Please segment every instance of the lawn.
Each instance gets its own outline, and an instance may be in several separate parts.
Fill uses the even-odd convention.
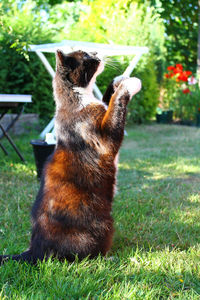
[[[128,135],[125,139],[120,154],[118,181],[118,189],[113,206],[113,215],[115,222],[115,232],[112,250],[106,259],[101,257],[91,261],[87,259],[81,262],[70,263],[66,262],[62,263],[56,260],[34,266],[10,261],[6,264],[0,267],[0,299],[142,299],[200,299],[200,133],[200,129],[193,127],[162,125],[149,125],[147,126],[136,126],[128,130]],[[29,135],[20,137],[16,141],[21,148],[27,160],[27,164],[22,164],[11,149],[12,156],[6,158],[0,150],[0,252],[10,254],[19,253],[28,247],[30,236],[30,210],[39,186],[36,175]]]

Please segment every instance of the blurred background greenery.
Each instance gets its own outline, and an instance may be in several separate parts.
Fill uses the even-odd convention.
[[[44,0],[1,0],[0,7],[0,59],[1,63],[0,74],[0,93],[6,93],[33,94],[33,105],[27,106],[26,111],[38,113],[43,123],[49,122],[54,112],[54,103],[52,95],[52,89],[51,78],[36,55],[27,51],[29,44],[37,44],[57,42],[67,39],[82,41],[139,46],[149,46],[149,53],[143,57],[132,74],[142,79],[143,85],[142,91],[135,97],[135,101],[130,102],[128,112],[128,123],[141,123],[151,119],[155,114],[158,105],[163,84],[163,76],[167,66],[180,63],[187,69],[196,73],[198,24],[198,3],[193,0],[172,0],[168,1],[160,0],[84,0],[80,1]],[[113,77],[123,72],[131,57],[116,57],[115,68],[108,66],[103,74],[98,77],[98,83],[102,93]],[[55,58],[53,54],[48,54],[48,58],[55,67]]]

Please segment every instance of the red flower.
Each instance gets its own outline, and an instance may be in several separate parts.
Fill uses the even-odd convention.
[[[182,65],[180,64],[176,64],[176,68],[174,68],[174,74],[178,74],[182,73],[183,69]]]
[[[183,69],[183,68],[182,64],[176,64],[176,69],[178,69],[182,71]]]
[[[199,113],[200,111],[200,106],[198,109]]]
[[[176,66],[168,66],[167,69],[169,71],[166,75],[165,73],[165,78],[171,78],[175,76],[175,74],[176,76],[177,74],[176,79],[177,82],[181,81],[186,82],[188,81],[188,77],[193,73],[190,71],[183,71],[183,67],[182,64],[176,64]]]
[[[191,71],[190,71],[185,71],[185,72],[188,77],[193,74],[192,73]]]
[[[172,71],[176,68],[173,66],[169,66],[168,65],[167,70]]]
[[[190,93],[190,90],[191,89],[187,88],[182,91],[185,95],[186,94]]]
[[[183,71],[178,77],[178,79],[182,81],[187,82],[188,78],[187,71]]]

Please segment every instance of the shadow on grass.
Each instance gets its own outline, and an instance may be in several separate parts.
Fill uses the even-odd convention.
[[[124,148],[121,156],[123,163],[120,168],[119,179],[122,178],[118,184],[119,192],[114,202],[114,217],[116,230],[115,234],[114,249],[122,249],[130,246],[134,248],[138,247],[143,248],[162,249],[166,247],[182,249],[186,249],[199,243],[200,229],[198,213],[199,205],[198,199],[195,200],[199,193],[200,173],[186,171],[182,176],[178,175],[170,176],[164,174],[165,166],[176,161],[177,157],[183,159],[189,160],[190,166],[196,166],[197,161],[198,145],[192,147],[190,140],[185,146],[185,140],[181,141],[179,147],[181,152],[174,153],[173,150],[177,142],[177,135],[174,133],[174,140],[170,146],[166,135],[164,141],[170,149],[164,147],[155,153],[151,150],[157,147],[156,142],[153,142],[150,148],[151,152],[151,156],[149,156],[148,144],[136,145],[131,141],[128,145],[128,149]],[[27,161],[27,164],[22,164],[13,149],[9,148],[10,157],[5,157],[0,148],[0,160],[1,170],[4,174],[3,184],[9,181],[16,185],[28,181],[30,184],[36,180],[36,175],[32,147],[29,143],[32,137],[25,136],[15,141],[21,147]],[[162,176],[162,171],[166,178],[155,179],[152,172],[147,170],[152,164],[156,165]],[[146,144],[146,139],[154,139],[145,132],[143,140]],[[163,130],[152,126],[152,130],[159,130],[161,138],[163,136]],[[141,141],[141,130],[136,140]],[[136,147],[137,152],[131,151],[132,147]],[[132,167],[136,161],[138,168]],[[127,169],[123,168],[123,164],[127,164]],[[167,130],[175,131],[171,127]],[[184,150],[188,147],[188,151]]]
[[[122,249],[125,247],[142,248],[150,248],[154,250],[162,249],[168,247],[171,249],[177,248],[182,250],[197,245],[200,241],[200,226],[198,214],[199,208],[199,201],[194,197],[198,197],[200,180],[200,173],[185,172],[183,177],[167,177],[160,179],[153,179],[153,173],[145,170],[131,168],[127,169],[120,168],[120,177],[123,178],[123,182],[118,184],[119,192],[114,201],[114,219],[116,227],[113,250]],[[3,175],[0,180],[1,185],[8,185],[10,195],[16,191],[15,185],[20,193],[20,185],[29,195],[30,184],[33,182],[36,190],[38,185],[33,158],[29,160],[27,164],[19,163],[13,164],[13,159],[12,157],[7,159],[7,161],[2,169]],[[35,197],[32,197],[33,204]],[[4,194],[8,193],[5,190]]]
[[[190,246],[197,246],[200,242],[200,218],[199,195],[200,173],[194,173],[188,172],[184,173],[183,177],[178,176],[172,177],[168,176],[160,179],[154,179],[151,172],[134,169],[125,169],[121,168],[119,177],[123,178],[123,183],[121,187],[119,184],[119,192],[116,197],[114,204],[114,218],[116,226],[114,245],[114,249],[120,249],[131,246],[135,249],[138,247],[142,249],[146,248],[154,250],[163,249],[167,247],[173,249],[187,250]]]
[[[167,263],[156,271],[148,270],[148,263],[152,259],[148,257],[147,266],[141,265],[133,262],[133,270],[126,271],[127,266],[131,261],[125,262],[124,272],[120,267],[128,257],[123,254],[132,251],[133,255],[136,249],[150,249],[156,255],[166,248],[170,250],[178,249],[187,251],[191,246],[195,246],[199,243],[200,229],[198,213],[199,205],[197,198],[199,191],[200,173],[185,172],[183,176],[167,177],[160,179],[155,179],[152,172],[134,168],[126,169],[121,168],[120,175],[124,180],[119,186],[119,192],[114,202],[114,217],[116,230],[112,252],[114,256],[118,252],[122,258],[118,266],[115,261],[103,267],[96,273],[89,268],[77,273],[77,265],[62,274],[60,271],[61,265],[52,273],[44,271],[39,268],[30,268],[27,272],[27,265],[17,267],[17,263],[12,263],[12,268],[0,269],[0,282],[9,284],[8,293],[15,291],[20,297],[20,291],[26,298],[34,295],[46,298],[50,295],[55,298],[73,297],[78,299],[87,295],[96,297],[100,295],[106,296],[114,293],[111,287],[116,285],[122,297],[128,283],[130,288],[136,286],[136,295],[142,299],[151,289],[155,299],[162,297],[174,297],[178,294],[191,290],[198,294],[200,293],[199,278],[191,272],[181,271],[181,275],[176,271],[169,270]],[[31,151],[28,155],[27,166],[15,161],[15,157],[6,158],[4,183],[15,180],[12,186],[28,181],[31,185],[36,176],[30,169],[34,170],[34,164],[31,147],[26,147],[27,151]],[[19,274],[19,279],[14,280],[13,273]],[[4,164],[2,157],[0,163]],[[97,266],[94,260],[95,270]]]

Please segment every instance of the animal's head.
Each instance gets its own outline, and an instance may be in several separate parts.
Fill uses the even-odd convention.
[[[97,57],[97,53],[93,52],[87,53],[81,50],[66,54],[64,54],[61,50],[57,50],[56,57],[56,71],[59,76],[61,76],[62,80],[69,82],[76,87],[87,87],[93,77],[95,77],[103,71],[103,62]]]

